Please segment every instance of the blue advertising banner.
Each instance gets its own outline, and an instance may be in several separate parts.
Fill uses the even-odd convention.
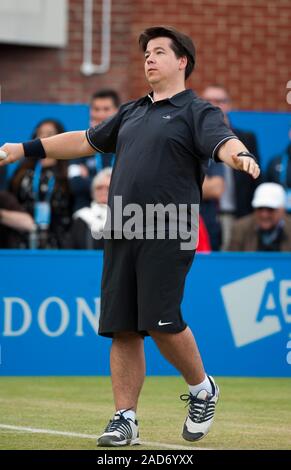
[[[111,340],[97,336],[100,307],[100,287],[102,264],[102,252],[68,251],[0,251],[0,375],[109,375],[109,356]],[[188,276],[183,304],[183,313],[197,340],[208,374],[228,376],[291,376],[291,254],[218,253],[209,255],[198,255]],[[176,370],[164,360],[151,339],[146,337],[147,374],[160,375],[178,374]]]

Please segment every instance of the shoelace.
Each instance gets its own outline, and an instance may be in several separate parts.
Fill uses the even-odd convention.
[[[110,420],[105,430],[105,434],[106,433],[117,431],[121,434],[122,437],[126,438],[130,438],[132,434],[132,430],[130,425],[127,419],[121,414],[119,414],[117,419]]]
[[[215,408],[215,403],[208,400],[203,400],[196,397],[191,394],[184,394],[180,396],[181,400],[186,402],[185,407],[189,406],[189,415],[192,421],[196,423],[199,423],[207,421],[213,417]]]

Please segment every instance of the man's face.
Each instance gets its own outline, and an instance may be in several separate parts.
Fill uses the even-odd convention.
[[[172,81],[179,77],[184,71],[187,64],[187,57],[177,58],[171,47],[171,39],[166,37],[159,37],[149,41],[145,53],[145,74],[150,86],[164,81],[166,82],[170,80]]]
[[[284,209],[282,208],[278,209],[264,208],[259,208],[254,211],[255,218],[258,226],[261,230],[270,230],[275,227],[282,218],[283,218],[284,214]]]
[[[231,109],[231,102],[229,97],[225,90],[221,88],[217,87],[207,87],[202,94],[203,99],[204,99],[210,102],[211,104],[220,108],[224,114],[227,114]]]
[[[117,112],[118,110],[115,106],[113,100],[109,97],[105,97],[103,98],[97,98],[92,100],[90,108],[90,126],[93,127],[99,124],[103,121]]]

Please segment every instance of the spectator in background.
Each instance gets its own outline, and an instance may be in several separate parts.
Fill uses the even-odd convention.
[[[206,226],[209,236],[211,248],[214,252],[220,250],[222,238],[221,233],[221,226],[219,216],[219,202],[224,190],[224,169],[222,164],[210,161],[210,165],[205,171],[205,177],[202,189],[202,201],[200,207],[200,211]]]
[[[291,127],[289,133],[289,138],[290,142],[285,150],[282,154],[275,157],[271,160],[267,168],[265,179],[268,182],[272,182],[280,184],[283,186],[286,192],[286,209],[288,213],[291,213]]]
[[[6,191],[0,191],[0,249],[17,248],[26,248],[27,244],[27,235],[34,230],[34,221],[30,214],[26,213],[20,205],[14,195],[13,195]]]
[[[91,99],[90,110],[90,127],[94,127],[99,124],[106,119],[116,113],[119,108],[120,104],[120,99],[118,94],[115,90],[111,89],[105,89],[98,91],[92,95]]]
[[[38,248],[64,248],[67,234],[71,224],[72,208],[72,197],[70,193],[67,175],[67,165],[66,161],[47,158],[42,160],[28,159],[23,162],[16,171],[10,183],[10,189],[17,198],[19,202],[34,219],[37,229]],[[53,119],[45,119],[38,124],[32,138],[42,138],[49,137],[64,132],[62,124]]]
[[[103,249],[104,241],[103,239],[97,239],[92,237],[92,232],[97,233],[102,232],[105,224],[107,212],[107,206],[108,194],[112,170],[111,168],[103,168],[94,178],[92,182],[91,192],[93,201],[92,201],[90,206],[78,210],[74,215],[74,222],[71,230],[68,248],[77,249]]]
[[[70,187],[74,197],[74,212],[83,207],[89,207],[91,200],[91,185],[94,177],[102,169],[113,166],[115,155],[111,153],[101,153],[97,152],[94,156],[78,159],[69,165],[69,174]],[[114,114],[118,111],[120,104],[120,98],[116,91],[111,89],[105,89],[96,92],[91,96],[90,111],[90,126],[94,127]]]
[[[291,219],[286,216],[285,208],[286,198],[285,192],[282,186],[275,183],[262,183],[255,191],[252,206],[254,209],[254,213],[244,217],[234,223],[229,247],[229,251],[291,251]]]
[[[235,218],[239,218],[251,213],[252,209],[251,203],[255,189],[258,185],[258,181],[251,178],[245,173],[233,171],[228,165],[224,165],[224,177],[225,189],[220,200],[220,209],[222,229],[222,249],[226,249],[229,242],[232,224]],[[259,164],[259,158],[256,138],[254,132],[248,132],[238,129],[232,127],[228,114],[232,108],[232,104],[230,96],[226,89],[222,85],[214,84],[206,87],[202,95],[203,98],[215,106],[219,107],[223,113],[226,124],[231,128],[234,133],[244,144],[251,153],[255,155]]]

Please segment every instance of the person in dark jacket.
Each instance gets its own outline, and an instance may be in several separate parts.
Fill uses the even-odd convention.
[[[212,161],[205,171],[205,177],[202,189],[203,191],[203,197],[200,208],[200,212],[205,223],[209,236],[212,251],[218,251],[221,247],[221,225],[219,215],[219,200],[224,190],[224,170],[223,165]]]
[[[277,183],[283,186],[286,192],[286,209],[289,214],[291,214],[291,128],[289,134],[290,142],[286,149],[279,155],[276,156],[270,161],[266,171],[265,177],[265,181]]]
[[[226,249],[229,242],[232,224],[235,219],[252,213],[252,200],[254,192],[260,181],[250,178],[247,174],[240,172],[236,172],[226,165],[224,165],[224,179],[225,189],[220,201],[220,217],[222,228],[222,249]],[[232,108],[232,104],[230,96],[227,90],[222,86],[218,84],[214,84],[206,87],[201,96],[215,106],[219,107],[223,113],[225,122],[233,131],[239,139],[249,150],[256,157],[258,164],[260,160],[258,152],[257,141],[254,132],[233,128],[228,115]]]
[[[91,187],[94,176],[103,169],[108,167],[112,167],[115,159],[115,154],[111,153],[105,153],[97,152],[95,155],[84,158],[77,159],[70,163],[68,170],[69,182],[74,201],[73,212],[90,205],[91,201]],[[94,93],[91,98],[90,107],[90,126],[96,126],[117,112],[120,105],[120,99],[118,93],[112,89],[102,89]]]
[[[42,160],[32,159],[27,159],[22,162],[16,171],[10,183],[10,190],[17,198],[19,202],[24,208],[34,219],[37,229],[37,239],[36,248],[49,248],[53,249],[64,248],[66,244],[66,238],[71,225],[72,209],[72,196],[70,192],[67,175],[67,163],[63,160],[59,160],[47,158]],[[64,132],[63,126],[57,121],[53,119],[45,119],[37,125],[32,137],[35,138],[42,138],[49,137]]]

